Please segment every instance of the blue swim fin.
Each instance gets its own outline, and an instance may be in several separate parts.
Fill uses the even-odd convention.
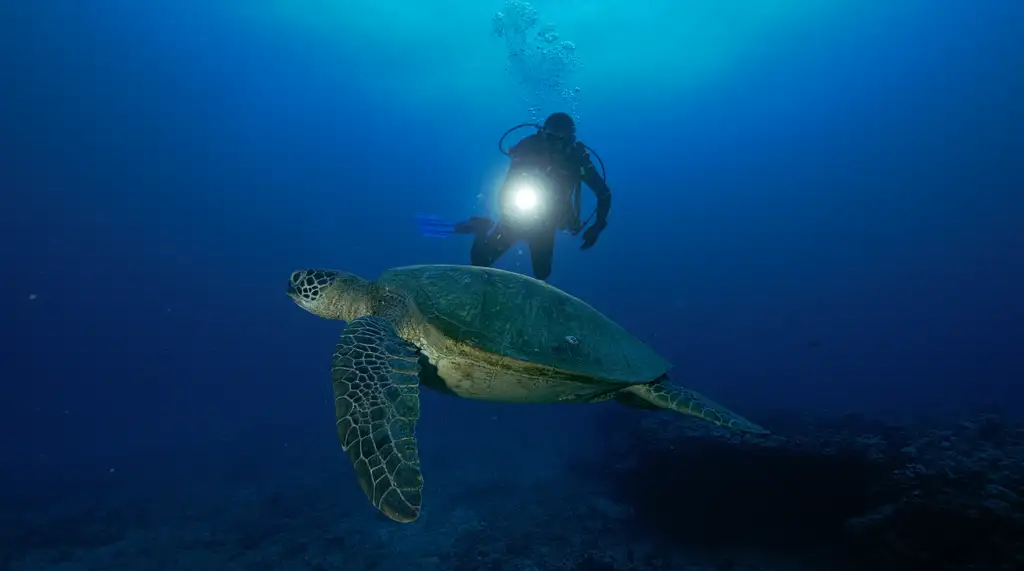
[[[419,232],[422,236],[436,238],[444,238],[455,233],[455,223],[447,221],[435,215],[423,214],[417,214],[416,217]]]

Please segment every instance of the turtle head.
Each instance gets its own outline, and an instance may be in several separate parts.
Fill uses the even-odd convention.
[[[371,314],[371,283],[355,275],[332,270],[316,269],[306,269],[293,272],[288,282],[287,293],[300,307],[320,317],[348,321]]]

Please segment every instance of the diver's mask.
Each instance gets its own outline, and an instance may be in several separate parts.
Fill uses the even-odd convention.
[[[563,112],[556,112],[548,116],[541,127],[540,131],[545,140],[564,146],[570,146],[575,140],[576,130],[574,121],[571,116]]]
[[[542,126],[540,133],[544,140],[551,144],[566,148],[570,147],[575,143],[576,137],[574,130],[568,132],[555,129],[543,128]]]

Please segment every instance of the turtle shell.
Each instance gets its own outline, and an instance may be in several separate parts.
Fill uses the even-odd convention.
[[[455,265],[417,265],[388,270],[378,280],[378,285],[401,291],[409,295],[427,323],[450,339],[483,351],[516,360],[546,366],[565,372],[607,382],[630,384],[647,383],[664,374],[671,365],[651,348],[585,302],[541,281],[521,274],[490,268]]]

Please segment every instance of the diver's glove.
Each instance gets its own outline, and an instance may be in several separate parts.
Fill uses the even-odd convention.
[[[599,219],[592,225],[583,232],[583,243],[580,248],[583,250],[591,248],[597,241],[601,233],[607,227],[607,221]]]
[[[495,224],[491,219],[484,217],[471,217],[468,221],[460,222],[454,225],[454,232],[458,234],[469,234],[484,235],[488,233]]]

